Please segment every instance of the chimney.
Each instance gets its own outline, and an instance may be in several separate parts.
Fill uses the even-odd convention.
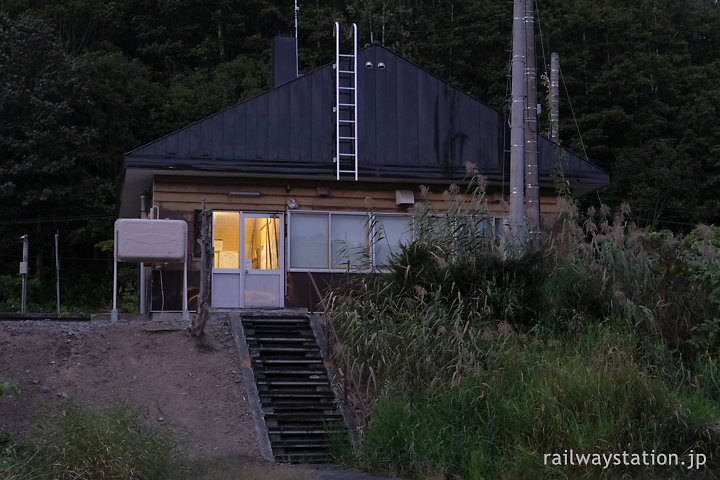
[[[272,47],[273,71],[273,88],[297,78],[298,74],[297,51],[297,47],[296,38],[292,37],[274,37]]]

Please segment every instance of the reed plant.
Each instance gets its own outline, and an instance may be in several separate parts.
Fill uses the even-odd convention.
[[[535,251],[490,234],[482,180],[472,183],[470,192],[452,188],[446,193],[446,211],[438,212],[429,204],[418,207],[414,224],[414,240],[395,255],[386,274],[368,276],[325,296],[326,317],[339,335],[330,343],[345,375],[353,378],[371,411],[364,426],[362,442],[350,464],[411,478],[563,478],[688,476],[699,473],[620,466],[612,470],[546,465],[542,455],[570,450],[586,453],[645,452],[685,453],[702,452],[709,456],[711,468],[717,468],[720,451],[720,371],[718,363],[720,340],[720,236],[717,229],[700,226],[686,236],[635,228],[627,204],[614,213],[606,206],[580,214],[574,203],[563,200],[557,230]]]

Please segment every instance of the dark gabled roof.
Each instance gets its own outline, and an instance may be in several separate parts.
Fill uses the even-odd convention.
[[[431,181],[457,180],[466,177],[466,162],[472,163],[493,182],[507,178],[508,162],[503,162],[506,123],[500,113],[378,44],[373,44],[358,51],[358,125],[359,173],[361,180],[397,179]],[[276,176],[285,175],[334,177],[334,71],[331,64],[316,70],[206,118],[125,154],[125,169],[183,170]],[[551,184],[551,165],[561,162],[566,178],[575,184],[595,188],[609,183],[608,174],[540,136],[538,146],[541,184]],[[386,64],[384,69],[363,67],[367,62]]]

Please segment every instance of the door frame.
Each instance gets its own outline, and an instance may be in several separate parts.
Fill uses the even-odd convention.
[[[212,268],[211,275],[211,305],[215,308],[285,308],[285,268],[286,264],[285,253],[285,211],[273,211],[231,210],[219,209],[212,212],[230,212],[239,214],[239,236],[240,240],[238,256],[238,268]],[[266,270],[246,268],[245,249],[245,218],[266,218],[278,218],[278,269]],[[277,276],[277,303],[272,305],[255,305],[247,306],[246,295],[246,284],[248,275],[252,277],[260,277]],[[227,301],[217,296],[218,291],[228,295]],[[213,222],[211,231],[214,231],[214,220]],[[214,239],[214,232],[211,237]]]

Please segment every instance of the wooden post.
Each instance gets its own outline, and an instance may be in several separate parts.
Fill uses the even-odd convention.
[[[212,252],[211,248],[212,244],[210,236],[210,224],[211,212],[207,211],[204,197],[202,202],[201,223],[201,234],[198,240],[201,251],[200,264],[200,280],[197,311],[190,328],[190,334],[197,337],[201,336],[207,323],[209,317],[210,305],[209,297],[210,289],[210,281],[212,261]]]

